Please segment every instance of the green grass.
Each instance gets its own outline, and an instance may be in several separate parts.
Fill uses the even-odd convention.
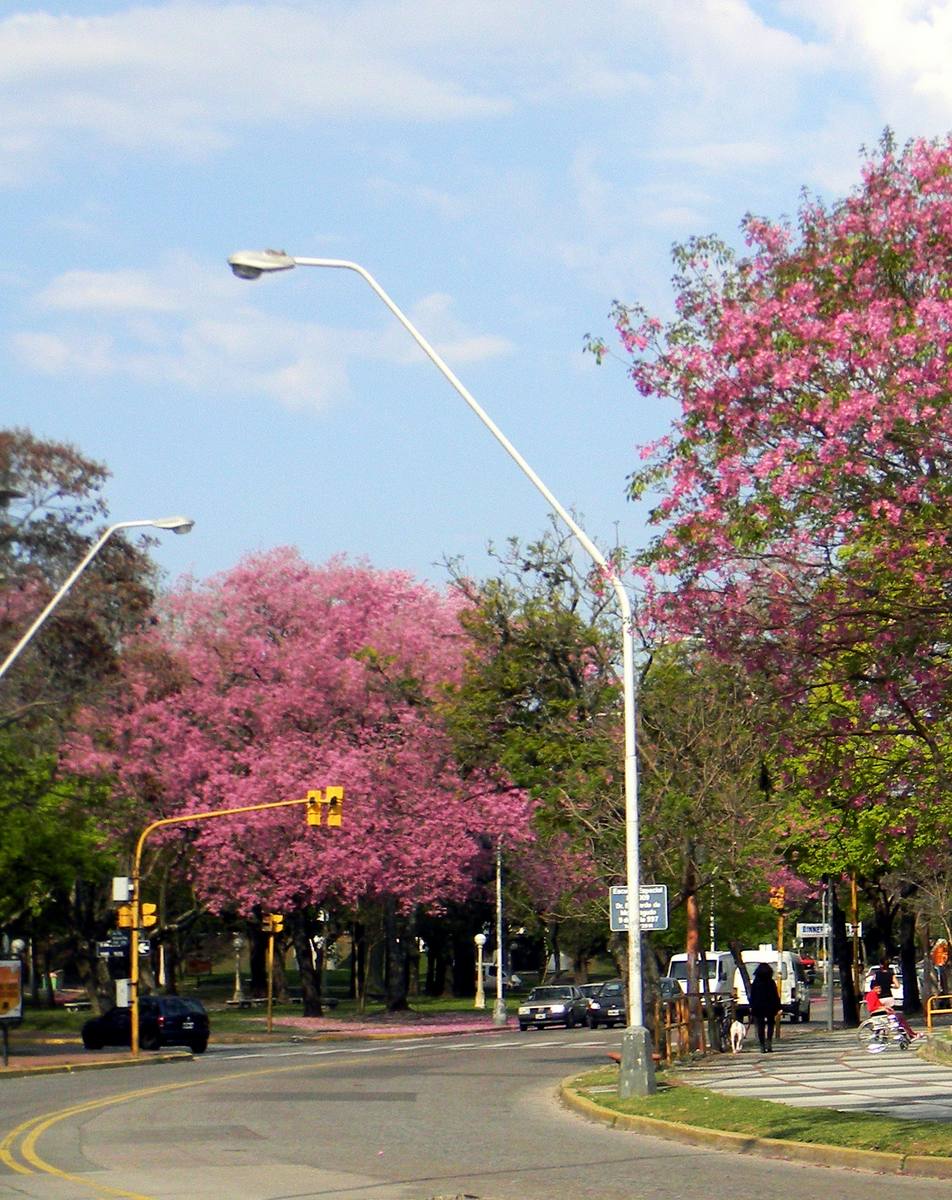
[[[769,1139],[782,1139],[814,1144],[887,1152],[903,1155],[952,1156],[952,1127],[945,1122],[900,1120],[874,1114],[846,1113],[824,1108],[805,1109],[756,1099],[724,1096],[701,1088],[659,1082],[658,1092],[651,1096],[619,1100],[613,1093],[591,1090],[617,1084],[618,1070],[615,1066],[580,1076],[573,1084],[574,1090],[594,1103],[611,1111]]]

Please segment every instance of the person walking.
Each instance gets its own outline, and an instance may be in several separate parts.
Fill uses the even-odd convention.
[[[751,982],[749,1002],[750,1014],[756,1026],[761,1052],[772,1052],[772,1045],[775,1021],[781,1009],[781,1003],[772,968],[769,963],[761,962],[755,970]]]

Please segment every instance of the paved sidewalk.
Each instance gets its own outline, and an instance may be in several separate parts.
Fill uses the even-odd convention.
[[[892,1047],[881,1054],[870,1054],[858,1044],[855,1029],[828,1030],[785,1026],[772,1054],[762,1054],[750,1035],[741,1054],[715,1055],[699,1063],[676,1067],[674,1077],[722,1094],[756,1098],[803,1107],[826,1107],[844,1111],[874,1112],[907,1119],[952,1121],[952,1065],[929,1063],[911,1048],[905,1051]]]

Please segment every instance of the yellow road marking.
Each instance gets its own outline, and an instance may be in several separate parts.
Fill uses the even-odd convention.
[[[290,1066],[259,1068],[226,1076],[184,1081],[145,1088],[85,1102],[28,1119],[6,1134],[0,1143],[0,1161],[19,1174],[33,1174],[34,1170],[78,1184],[104,1196],[125,1198],[129,1200],[155,1200],[155,1198],[132,1192],[113,1188],[61,1170],[39,1156],[35,1146],[39,1138],[53,1126],[68,1118],[99,1109],[168,1092],[207,1085],[226,1083],[265,1075],[298,1072],[337,1065],[339,1058],[332,1061],[311,1062]],[[30,1166],[24,1166],[13,1156],[15,1143],[22,1138],[19,1154]]]

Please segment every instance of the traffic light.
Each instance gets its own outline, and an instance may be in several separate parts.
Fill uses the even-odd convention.
[[[157,906],[153,903],[143,903],[140,907],[140,927],[149,927],[155,925],[157,921]]]
[[[323,801],[323,796],[320,790],[312,790],[307,793],[306,819],[309,826],[317,826],[321,824],[322,818],[321,812]]]
[[[284,925],[284,917],[282,914],[272,913],[265,917],[263,924],[264,928],[274,934],[282,932]]]
[[[770,887],[770,893],[769,904],[777,910],[783,910],[785,901],[785,888],[782,886]]]
[[[133,911],[131,905],[123,904],[117,910],[117,923],[120,928],[128,928],[133,926]]]
[[[339,786],[330,786],[325,789],[325,802],[328,808],[327,817],[327,825],[340,827],[342,821],[342,811],[344,796],[344,788]]]

